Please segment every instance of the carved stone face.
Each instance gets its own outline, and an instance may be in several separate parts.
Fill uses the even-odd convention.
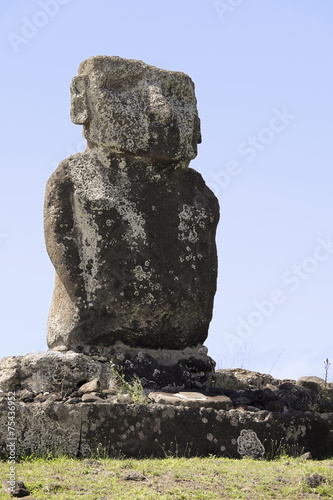
[[[117,57],[98,56],[87,60],[80,64],[79,75],[73,79],[71,87],[72,102],[71,115],[73,123],[84,124],[84,135],[90,143],[108,148],[114,151],[165,160],[191,160],[197,155],[197,143],[201,142],[200,131],[200,122],[198,117],[193,81],[183,73],[162,70],[146,64],[140,61],[128,60]]]

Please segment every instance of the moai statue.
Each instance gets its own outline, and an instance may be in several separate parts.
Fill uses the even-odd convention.
[[[48,323],[48,347],[53,350],[83,350],[88,347],[110,347],[120,343],[132,347],[177,350],[201,345],[207,337],[216,288],[217,266],[215,235],[219,214],[217,199],[207,186],[199,173],[189,167],[189,162],[197,155],[197,144],[201,141],[200,128],[193,82],[186,74],[159,69],[139,61],[98,55],[82,62],[71,84],[71,118],[74,123],[83,125],[83,134],[87,141],[87,151],[69,157],[61,163],[48,181],[45,200],[45,235],[47,250],[56,272],[55,288]]]

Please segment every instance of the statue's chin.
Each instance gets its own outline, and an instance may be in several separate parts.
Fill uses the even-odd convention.
[[[170,154],[170,151],[163,151],[160,144],[156,145],[152,145],[149,149],[145,150],[132,148],[129,148],[124,145],[115,144],[111,142],[99,142],[96,139],[92,140],[90,138],[86,137],[89,149],[102,149],[114,154],[118,154],[131,156],[141,158],[147,158],[158,161],[168,161],[172,162],[185,161],[190,161],[196,157],[197,153],[192,150],[184,152],[185,151],[177,151],[177,153]]]

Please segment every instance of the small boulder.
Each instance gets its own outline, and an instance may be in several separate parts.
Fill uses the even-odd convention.
[[[290,382],[285,382],[281,384],[278,387],[279,390],[290,391],[294,388],[295,384],[294,384]]]
[[[242,411],[246,411],[255,412],[255,413],[261,411],[260,408],[254,406],[248,405],[241,405],[243,406],[239,406],[235,409]]]
[[[194,408],[200,408],[204,407],[213,408],[217,410],[229,410],[235,408],[230,398],[222,395],[214,396],[206,396],[205,394],[196,392],[180,392],[175,394],[171,393],[155,392],[151,392],[148,397],[149,400],[155,403],[178,406],[184,406]]]
[[[79,395],[91,393],[100,391],[101,387],[99,379],[96,378],[84,384],[78,389],[78,393]]]
[[[274,379],[271,375],[267,375],[256,372],[243,369],[235,368],[237,369],[218,369],[215,374],[216,377],[215,382],[215,386],[235,391],[243,389],[252,388],[256,389],[266,387],[267,385],[272,386],[278,386],[279,381]]]
[[[305,477],[305,483],[312,488],[316,488],[317,487],[321,484],[327,480],[321,475],[317,473],[312,474],[312,475]]]
[[[78,397],[71,397],[65,401],[68,404],[76,404],[82,401],[82,399]],[[88,394],[87,396],[89,396]]]
[[[47,401],[48,403],[52,403],[57,401],[61,401],[62,399],[62,398],[59,394],[53,393],[52,393],[48,396]]]
[[[318,411],[319,395],[315,392],[299,385],[293,385],[292,389],[289,386],[285,389],[280,389],[275,392],[278,402],[289,410],[308,411]],[[268,404],[266,407],[268,410],[271,405]]]
[[[22,481],[14,481],[4,480],[2,483],[2,487],[5,492],[10,495],[14,497],[23,497],[31,495]]]
[[[33,392],[28,390],[29,389],[25,389],[21,390],[16,393],[16,397],[17,399],[26,403],[33,402],[34,400],[34,394]]]
[[[48,398],[48,396],[43,394],[39,394],[34,398],[34,402],[37,403],[41,403],[45,402]]]
[[[303,376],[297,380],[297,385],[304,387],[313,391],[319,393],[324,389],[327,384],[325,384],[325,380],[319,377],[315,376]]]
[[[95,394],[91,393],[85,393],[87,394],[83,394],[82,399],[83,402],[104,402],[105,400]]]

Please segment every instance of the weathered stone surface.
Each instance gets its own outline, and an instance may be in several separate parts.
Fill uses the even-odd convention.
[[[77,390],[83,392],[82,385],[98,379],[102,390],[115,390],[115,378],[111,365],[111,361],[117,370],[122,370],[128,381],[136,375],[140,378],[143,386],[149,389],[180,390],[188,388],[202,389],[213,382],[215,362],[201,350],[201,346],[179,350],[160,350],[132,348],[119,344],[111,348],[104,349],[102,353],[95,355],[87,349],[87,354],[69,351],[65,352],[53,351],[3,358],[0,362],[0,390],[5,392],[25,389],[23,396],[32,401],[34,396],[41,392],[56,392],[64,396],[68,390],[68,395]],[[93,388],[97,389],[94,381]]]
[[[48,325],[48,346],[56,350],[77,350],[83,346],[113,346],[117,341],[130,346],[158,349],[181,349],[202,344],[207,336],[216,286],[217,263],[215,233],[219,215],[217,199],[205,184],[200,174],[188,166],[191,159],[195,157],[200,136],[200,129],[193,83],[186,74],[161,70],[137,61],[112,57],[97,56],[82,63],[71,87],[72,105],[71,116],[74,123],[83,124],[88,144],[87,150],[63,161],[48,181],[45,199],[45,235],[47,250],[56,271],[56,281]]]
[[[236,391],[231,393],[230,396],[235,406],[242,405],[250,405],[261,402],[262,391],[258,389],[254,390],[255,389],[240,389],[242,390]]]
[[[275,412],[283,412],[290,410],[325,412],[333,412],[333,399],[326,390],[319,394],[305,387],[288,382],[268,387],[234,390],[212,387],[214,371],[214,363],[200,348],[192,349],[188,348],[182,351],[137,349],[119,345],[117,347],[107,349],[97,356],[80,353],[49,351],[45,353],[29,354],[25,356],[3,358],[0,362],[0,389],[5,392],[0,394],[0,399],[6,400],[7,391],[16,391],[17,400],[29,403],[48,400],[56,401],[63,400],[73,405],[80,401],[83,392],[90,391],[99,397],[117,402],[127,403],[131,402],[131,396],[120,396],[115,377],[113,367],[122,371],[129,382],[135,375],[139,377],[146,393],[157,403],[229,409],[233,408],[251,411],[267,410]],[[201,396],[202,402],[193,397],[193,389],[205,393]],[[153,393],[160,390],[169,395]],[[175,396],[177,392],[183,394]]]
[[[240,434],[240,435],[237,439],[238,446],[237,450],[240,455],[244,457],[245,456],[255,458],[262,458],[265,454],[265,448],[261,442],[258,438],[256,433],[251,430],[243,429]]]
[[[58,402],[47,402],[32,404],[17,403],[16,411],[17,433],[17,453],[39,453],[49,450],[80,456],[89,456],[98,448],[113,456],[119,454],[130,456],[164,456],[168,452],[189,456],[196,456],[212,454],[237,458],[241,456],[238,450],[238,440],[243,430],[255,432],[258,439],[265,449],[265,454],[271,454],[275,442],[285,446],[286,451],[311,452],[314,459],[330,456],[333,444],[333,413],[320,414],[312,412],[289,411],[282,413],[274,413],[266,411],[253,412],[233,410],[216,410],[209,408],[193,408],[158,404],[146,405],[113,404],[108,402],[69,404]],[[0,428],[6,429],[7,402],[3,400],[0,404]],[[6,433],[0,433],[0,450],[3,455],[6,450]]]
[[[226,396],[208,396],[202,393],[188,392],[173,393],[151,392],[148,397],[148,399],[155,403],[168,405],[189,407],[192,408],[199,408],[204,407],[213,408],[217,410],[221,409],[226,410],[233,409],[234,406],[230,398]]]
[[[224,393],[230,397],[236,409],[237,408],[251,406],[255,407],[261,410],[278,411],[294,410],[305,411],[333,411],[333,404],[329,399],[325,400],[325,408],[323,408],[320,396],[315,392],[307,388],[290,383],[284,383],[272,390],[267,387],[260,389],[242,389],[237,391],[223,390]]]
[[[101,381],[102,386],[106,388],[112,387],[114,379],[111,368],[110,363],[105,363],[97,362],[85,355],[73,352],[67,352],[63,353],[55,351],[49,351],[47,352],[28,354],[24,356],[8,357],[1,359],[0,364],[0,389],[4,391],[11,391],[23,389],[28,391],[24,393],[30,398],[32,392],[38,393],[41,391],[58,392],[63,394],[68,390],[73,390],[78,388],[78,386],[91,380],[97,378]]]
[[[198,116],[193,81],[183,73],[165,70],[150,66],[141,61],[124,59],[119,57],[98,56],[89,58],[80,64],[78,76],[74,77],[71,86],[71,118],[74,123],[84,125],[84,135],[89,143],[138,157],[159,158],[166,160],[189,160],[195,158],[197,151],[197,143],[201,142],[200,123]]]
[[[121,345],[117,345],[109,350],[109,355],[113,361],[117,370],[122,370],[125,376],[130,380],[135,375],[139,377],[144,388],[155,389],[162,389],[166,391],[175,391],[188,388],[197,389],[204,389],[213,384],[214,376],[215,363],[206,353],[205,349],[200,345],[195,348],[188,348],[180,350],[159,349],[161,350],[131,348]]]
[[[282,390],[274,391],[279,401],[282,402],[287,409],[292,409],[302,411],[318,411],[320,399],[317,393],[311,390],[301,386],[294,385],[293,387],[287,390]]]
[[[257,389],[269,386],[275,387],[279,385],[283,382],[291,382],[295,384],[295,380],[282,381],[274,378],[270,375],[243,369],[236,368],[234,369],[219,369],[216,371],[215,386],[231,390],[249,389],[250,388]]]

